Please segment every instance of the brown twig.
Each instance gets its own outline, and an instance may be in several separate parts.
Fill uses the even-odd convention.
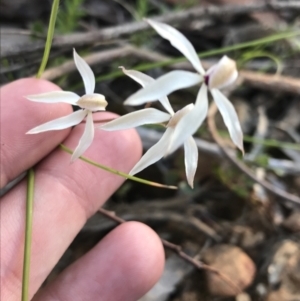
[[[288,77],[288,76],[264,74],[256,72],[251,71],[241,70],[239,75],[241,79],[244,83],[254,87],[275,92],[286,92],[295,94],[300,96],[300,79],[296,78]]]
[[[166,240],[162,239],[161,240],[161,241],[164,247],[169,249],[176,253],[179,257],[191,264],[198,269],[203,270],[205,270],[216,274],[233,289],[236,294],[242,293],[239,287],[228,277],[216,269],[207,265],[202,262],[198,260],[193,258],[184,252],[182,250],[181,246],[172,243]],[[98,211],[105,216],[111,220],[115,221],[116,223],[121,224],[126,222],[127,221],[119,217],[113,212],[100,208]]]
[[[181,225],[182,228],[188,228],[188,231],[196,231],[197,235],[202,234],[211,239],[215,242],[221,242],[222,238],[219,234],[217,234],[216,230],[192,215],[181,214],[171,211],[161,210],[157,210],[157,204],[155,207],[156,209],[154,213],[148,205],[144,205],[145,211],[141,210],[138,208],[133,208],[134,213],[128,214],[128,213],[123,215],[122,219],[129,220],[134,220],[142,222],[147,223],[148,221],[152,223],[166,223],[164,222],[172,223],[177,225]]]
[[[163,239],[161,239],[162,242],[164,246],[165,247],[171,250],[177,254],[177,255],[197,268],[197,269],[204,270],[211,272],[217,275],[225,282],[234,290],[235,294],[237,294],[242,293],[240,289],[229,277],[222,273],[218,270],[188,255],[184,252],[182,250],[181,246],[172,243]]]
[[[214,140],[218,145],[227,158],[237,167],[252,180],[259,184],[267,190],[277,196],[283,199],[294,203],[300,205],[300,198],[297,196],[287,192],[273,185],[267,181],[258,179],[256,175],[241,161],[240,161],[234,156],[231,153],[224,145],[224,143],[217,131],[214,119],[215,114],[217,110],[216,104],[212,103],[209,110],[208,117],[208,127],[211,134]]]

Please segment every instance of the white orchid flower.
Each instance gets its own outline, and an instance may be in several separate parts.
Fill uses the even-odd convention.
[[[176,29],[169,25],[148,19],[147,21],[157,32],[161,36],[166,39],[186,57],[196,69],[197,73],[177,70],[168,73],[160,77],[154,82],[146,87],[138,91],[126,100],[124,104],[131,105],[138,105],[159,99],[179,89],[190,87],[201,83],[209,89],[227,127],[231,138],[235,145],[243,152],[243,135],[237,114],[231,102],[221,93],[219,89],[223,88],[233,83],[237,78],[238,74],[235,62],[226,56],[223,56],[220,61],[205,72],[194,48],[184,35]],[[186,139],[194,130],[193,124],[198,121],[199,116],[194,115],[194,119],[188,119],[186,125],[182,130],[180,143]],[[208,102],[208,98],[204,97],[196,105],[201,105],[206,108],[209,107],[202,102]],[[205,114],[207,114],[207,108]]]
[[[184,146],[184,157],[187,180],[190,186],[193,187],[194,178],[198,163],[198,150],[195,142],[192,136],[200,125],[206,115],[208,102],[203,102],[201,99],[207,97],[206,86],[203,85],[196,100],[197,108],[191,103],[175,113],[174,112],[166,96],[162,96],[159,100],[167,111],[168,113],[163,112],[154,108],[147,108],[127,114],[107,123],[99,128],[107,131],[122,130],[135,127],[142,125],[149,124],[167,122],[166,130],[161,139],[147,151],[129,173],[130,175],[134,175],[164,157],[172,153],[183,144]],[[145,87],[155,82],[155,80],[147,75],[137,71],[131,70],[125,70],[123,67],[123,72]],[[198,116],[198,120],[191,127],[191,134],[183,140],[181,138],[181,134],[185,127],[187,121],[195,116]],[[197,103],[201,100],[200,104]]]
[[[34,95],[25,96],[27,99],[35,102],[52,103],[62,102],[78,106],[82,109],[68,115],[45,123],[34,128],[27,132],[27,134],[34,134],[52,130],[59,130],[68,128],[77,125],[86,117],[86,123],[84,131],[78,145],[74,151],[71,160],[73,162],[85,152],[92,143],[94,136],[94,128],[92,112],[100,111],[104,111],[107,105],[107,103],[104,96],[100,94],[94,93],[95,85],[95,77],[93,72],[87,63],[78,55],[74,48],[73,53],[75,64],[83,80],[86,94],[81,97],[75,93],[64,91],[56,91]]]

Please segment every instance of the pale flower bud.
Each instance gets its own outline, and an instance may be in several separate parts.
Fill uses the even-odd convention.
[[[105,110],[106,107],[108,103],[107,102],[105,99],[104,95],[95,93],[93,94],[87,94],[81,97],[76,103],[79,106],[84,109],[91,110],[89,111],[94,111]]]
[[[216,64],[207,70],[207,71],[204,77],[205,78],[205,82],[211,90],[212,89],[220,89],[225,87],[231,84],[237,79],[238,73],[236,67],[236,62],[226,56],[223,56],[221,60]]]

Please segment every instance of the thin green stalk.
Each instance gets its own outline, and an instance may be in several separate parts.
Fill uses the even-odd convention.
[[[26,214],[25,232],[24,253],[23,266],[22,289],[22,301],[29,301],[29,288],[30,266],[31,251],[32,229],[33,204],[34,194],[34,173],[33,169],[28,170],[27,182]],[[39,69],[36,77],[40,78],[46,67],[48,60],[52,43],[54,32],[56,19],[58,11],[59,4],[59,0],[54,0],[53,2],[49,24],[47,36],[43,58]]]
[[[34,188],[34,184],[35,178],[33,169],[29,169],[27,177],[27,186],[26,209],[25,233],[24,258],[23,267],[22,292],[22,301],[29,301],[29,288],[30,266],[31,251],[32,231],[32,224],[33,210]]]
[[[52,6],[49,24],[45,46],[43,58],[39,69],[37,74],[37,78],[40,78],[45,69],[46,66],[48,61],[49,56],[53,38],[54,35],[55,25],[56,20],[59,6],[59,0],[54,0]]]
[[[199,58],[209,57],[215,55],[222,54],[237,50],[244,49],[244,48],[253,47],[274,42],[280,40],[294,37],[300,35],[300,31],[294,32],[287,32],[279,33],[255,40],[247,42],[237,44],[221,48],[198,53]],[[178,57],[180,58],[171,59],[163,61],[151,63],[140,64],[132,68],[139,71],[144,71],[158,67],[162,67],[186,61],[187,59],[184,57]],[[100,81],[117,78],[118,77],[125,76],[122,71],[115,71],[103,76],[98,76],[96,79],[97,82]],[[80,86],[78,85],[76,88]]]
[[[129,175],[125,173],[106,166],[89,159],[83,156],[82,155],[79,159],[101,169],[120,176],[125,178],[131,180],[148,185],[162,188],[175,189],[179,189],[175,186],[167,185],[165,185],[151,181],[146,180],[141,178]],[[60,145],[61,149],[70,154],[73,154],[73,151],[64,145],[62,144]]]
[[[294,143],[284,142],[273,139],[262,139],[250,136],[245,135],[244,137],[244,141],[249,142],[255,143],[256,144],[260,144],[269,147],[283,148],[290,149],[298,151],[300,151],[300,144]]]
[[[300,151],[300,144],[298,143],[285,142],[273,139],[267,139],[254,137],[252,136],[245,135],[244,134],[243,139],[246,142],[250,142],[256,144],[260,144],[265,146],[268,147],[282,148],[289,149],[293,150]],[[220,136],[225,137],[229,137],[229,136],[228,132],[224,131],[218,131],[220,135]]]

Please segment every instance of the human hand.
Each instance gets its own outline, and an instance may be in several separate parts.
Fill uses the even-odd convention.
[[[77,145],[83,130],[83,125],[79,125],[72,129],[46,132],[35,135],[26,135],[27,130],[45,122],[68,114],[72,112],[71,106],[66,104],[47,104],[27,101],[23,96],[51,91],[60,89],[55,85],[47,81],[30,78],[16,81],[1,88],[1,188],[18,175],[35,165],[35,184],[30,276],[30,297],[35,301],[70,300],[133,301],[138,299],[150,289],[160,277],[164,262],[164,255],[162,245],[157,235],[146,225],[136,222],[130,222],[120,225],[112,231],[90,251],[66,269],[52,282],[35,294],[49,273],[87,220],[123,182],[122,178],[94,167],[80,160],[70,164],[70,155],[56,147],[61,142],[72,149]],[[18,184],[1,199],[1,219],[0,223],[1,235],[0,249],[1,253],[1,299],[7,301],[19,301],[21,294],[24,239],[26,194],[26,179]],[[84,154],[95,161],[127,173],[141,156],[141,144],[137,134],[134,130],[111,132],[96,130],[92,146]],[[99,119],[107,119],[113,117],[112,113],[100,112],[93,116]]]

